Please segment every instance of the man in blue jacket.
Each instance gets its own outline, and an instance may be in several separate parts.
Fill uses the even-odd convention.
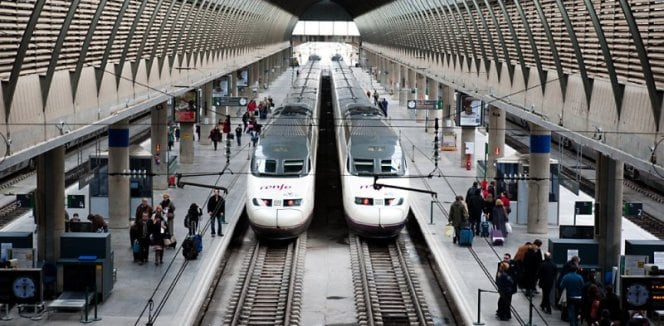
[[[577,265],[573,265],[568,273],[564,275],[560,283],[560,289],[566,291],[567,307],[568,315],[570,326],[575,326],[579,325],[578,320],[579,310],[582,299],[582,297],[584,282],[582,276],[577,273],[578,269]]]

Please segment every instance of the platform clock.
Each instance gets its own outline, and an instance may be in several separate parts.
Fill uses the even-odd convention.
[[[247,98],[243,97],[242,96],[239,100],[239,104],[240,106],[244,106],[247,105]]]
[[[626,288],[626,302],[635,307],[639,307],[645,305],[648,301],[650,294],[647,286],[641,283],[633,283]]]
[[[36,297],[36,290],[37,290],[35,282],[31,277],[27,276],[18,276],[14,281],[12,285],[12,289],[13,293],[17,298],[22,299],[28,299]]]

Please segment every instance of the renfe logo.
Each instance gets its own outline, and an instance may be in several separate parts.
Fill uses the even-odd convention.
[[[278,185],[268,185],[262,186],[258,189],[261,190],[278,190],[291,189],[292,187],[293,186],[282,184]]]
[[[373,184],[370,184],[366,185],[360,185],[359,188],[360,190],[365,189],[374,189],[374,188]]]

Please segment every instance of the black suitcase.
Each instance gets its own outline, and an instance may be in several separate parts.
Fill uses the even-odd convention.
[[[185,259],[188,260],[193,260],[197,259],[198,253],[196,246],[192,237],[188,237],[183,241],[182,246],[182,253]]]

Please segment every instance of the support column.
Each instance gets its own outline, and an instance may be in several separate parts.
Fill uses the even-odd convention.
[[[155,175],[152,177],[153,189],[163,190],[168,188],[167,176],[174,171],[168,171],[168,163],[171,152],[168,148],[168,112],[166,103],[163,103],[156,106],[151,112],[151,151],[156,157],[158,154],[160,163],[156,164],[155,160],[152,161],[152,171]],[[157,146],[159,146],[159,150],[157,150]]]
[[[403,85],[401,82],[402,77],[401,70],[401,66],[399,63],[395,62],[393,64],[393,96],[398,100],[400,100],[400,90]]]
[[[466,143],[473,143],[473,148],[477,148],[477,144],[475,142],[475,127],[461,127],[461,145],[459,153],[460,153],[460,167],[466,167]],[[475,151],[471,155],[471,169],[474,165],[473,163],[475,160],[474,153]]]
[[[530,156],[529,165],[530,167],[528,183],[528,219],[527,232],[537,234],[546,234],[547,233],[550,178],[550,158],[551,136],[550,131],[540,126],[532,124],[530,136]]]
[[[238,96],[237,78],[235,72],[230,74],[229,73],[228,77],[230,88],[229,95],[232,96]],[[223,107],[221,107],[217,108],[215,114],[214,121],[217,121],[220,116],[230,115],[230,108],[227,106]]]
[[[417,92],[416,95],[416,99],[424,100],[426,96],[426,80],[425,76],[419,73],[415,73],[416,78],[415,83]],[[416,122],[420,123],[425,122],[426,111],[421,109],[416,109]]]
[[[623,173],[624,165],[622,161],[612,159],[606,155],[598,154],[596,170],[595,198],[596,202],[595,211],[595,223],[597,238],[599,245],[599,264],[603,271],[611,270],[611,266],[618,266],[621,249],[622,208],[623,198]]]
[[[180,129],[181,127],[180,136],[180,155],[179,162],[185,164],[192,164],[194,161],[194,123],[180,123]]]
[[[442,126],[442,121],[440,120],[441,116],[441,110],[435,109],[437,110],[428,110],[425,112],[427,123],[427,131],[430,130],[434,132],[435,119],[439,117],[439,126]],[[427,77],[427,86],[429,90],[429,100],[439,100],[439,83],[432,79]]]
[[[200,136],[199,143],[202,145],[210,145],[212,141],[208,138],[209,132],[213,129],[214,119],[214,114],[211,106],[206,105],[203,110],[204,114],[199,120],[200,126]],[[212,104],[212,92],[213,86],[212,82],[207,82],[203,87],[203,93],[204,103]]]
[[[125,119],[109,127],[108,136],[108,145],[109,149],[108,162],[108,198],[109,208],[108,206],[109,218],[108,223],[110,228],[117,229],[127,228],[129,219],[132,215],[129,208],[130,206],[130,178],[126,175],[111,175],[114,173],[118,173],[122,174],[130,169],[129,162],[129,121]]]
[[[492,180],[496,178],[496,169],[495,164],[499,158],[504,157],[505,138],[506,118],[506,113],[502,110],[489,104],[489,116],[488,145],[488,153],[486,173],[485,179]]]
[[[60,236],[64,232],[65,226],[64,216],[65,210],[65,167],[64,163],[65,159],[65,150],[64,146],[60,146],[38,156],[36,160],[37,166],[37,186],[35,202],[35,210],[37,225],[37,260],[55,263],[60,257]]]

